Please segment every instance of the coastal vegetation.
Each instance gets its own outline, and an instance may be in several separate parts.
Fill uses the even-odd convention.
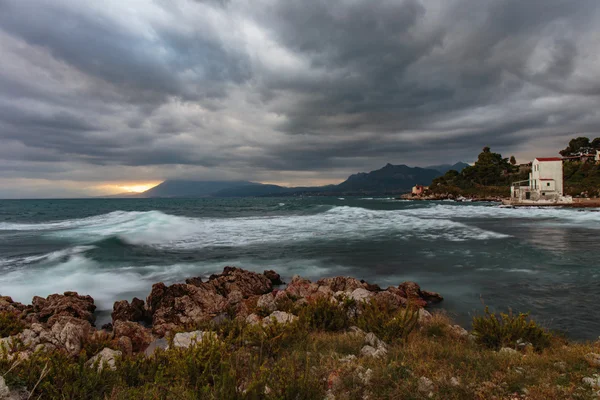
[[[452,322],[450,316],[440,310],[431,313],[422,308],[443,300],[439,294],[422,290],[416,283],[408,282],[386,289],[348,277],[324,278],[315,283],[296,276],[284,290],[275,288],[282,282],[273,270],[260,274],[228,267],[221,274],[212,275],[207,282],[193,277],[184,284],[155,284],[146,302],[136,299],[114,303],[112,324],[97,330],[90,327],[94,310],[93,299],[70,292],[45,298],[35,297],[32,306],[24,306],[5,297],[0,298],[0,308],[11,313],[10,324],[19,321],[18,333],[2,340],[0,359],[0,397],[18,399],[358,399],[557,399],[562,398],[593,399],[600,388],[600,343],[570,343],[561,335],[554,334],[524,314],[486,312],[473,318],[470,332]],[[207,313],[214,308],[222,312],[211,318]]]
[[[530,169],[526,164],[519,166],[514,156],[505,159],[501,154],[492,152],[489,147],[485,147],[474,164],[465,168],[460,172],[453,170],[448,171],[444,175],[434,179],[429,189],[430,194],[456,197],[460,196],[481,198],[508,197],[510,193],[510,185],[514,182],[528,180]],[[564,165],[564,190],[566,195],[581,197],[595,197],[600,196],[600,164],[594,161],[596,150],[600,150],[600,138],[590,139],[586,137],[579,137],[571,140],[566,148],[558,152],[565,158]]]

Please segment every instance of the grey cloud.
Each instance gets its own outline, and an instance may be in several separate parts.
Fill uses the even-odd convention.
[[[134,177],[224,177],[269,180],[270,173],[280,180],[319,172],[319,176],[340,176],[390,163],[425,164],[472,160],[484,144],[507,153],[532,154],[540,148],[533,144],[536,137],[565,143],[576,131],[599,137],[600,58],[595,50],[600,39],[600,7],[596,0],[500,0],[308,1],[260,0],[250,3],[234,0],[161,0],[125,8],[122,2],[110,1],[102,7],[72,0],[0,0],[0,144],[0,165],[12,165],[0,171],[0,177],[81,180],[123,179]]]

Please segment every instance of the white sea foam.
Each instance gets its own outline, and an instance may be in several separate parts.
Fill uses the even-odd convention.
[[[429,240],[445,240],[456,241],[502,239],[507,235],[485,230],[446,218],[424,218],[407,210],[373,210],[357,207],[339,206],[318,214],[258,217],[222,218],[194,218],[169,215],[158,211],[138,212],[114,212],[104,215],[84,219],[36,225],[35,229],[53,237],[66,238],[76,243],[85,244],[111,237],[117,237],[131,244],[154,246],[164,248],[198,248],[218,246],[242,246],[272,242],[291,242],[307,240],[350,240],[378,236],[398,240],[414,238]]]

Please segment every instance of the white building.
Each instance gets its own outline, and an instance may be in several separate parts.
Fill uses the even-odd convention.
[[[596,162],[600,162],[600,150],[596,150],[596,155],[595,160]]]
[[[532,169],[529,175],[529,180],[514,183],[511,187],[511,202],[516,203],[543,203],[568,202],[569,199],[564,197],[563,184],[563,162],[561,158],[553,157],[555,158],[536,158],[532,163]]]

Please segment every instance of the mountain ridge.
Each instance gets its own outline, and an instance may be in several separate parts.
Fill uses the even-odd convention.
[[[271,184],[265,184],[248,181],[221,181],[167,180],[135,197],[144,198],[195,197],[253,197],[276,196],[313,195],[372,195],[399,194],[409,192],[413,186],[418,184],[427,186],[436,178],[444,174],[447,170],[456,168],[461,170],[469,164],[459,162],[453,165],[447,164],[424,168],[420,167],[411,167],[403,164],[395,165],[389,163],[379,169],[368,172],[361,172],[351,175],[341,183],[332,185],[309,187],[287,187]]]

